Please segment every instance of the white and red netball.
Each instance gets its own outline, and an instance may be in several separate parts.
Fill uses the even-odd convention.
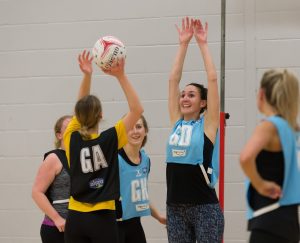
[[[94,46],[92,51],[94,58],[95,63],[101,68],[106,69],[110,69],[113,63],[116,58],[125,58],[126,56],[126,50],[124,44],[117,38],[113,36],[105,36],[97,40],[97,41]]]

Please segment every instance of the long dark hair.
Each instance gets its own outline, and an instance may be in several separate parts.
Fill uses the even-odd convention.
[[[192,86],[196,87],[199,92],[201,100],[206,100],[207,102],[207,88],[204,87],[204,85],[197,83],[192,82],[192,83],[187,84],[186,86],[192,85]],[[205,107],[201,108],[200,113],[201,115],[207,108],[207,104]]]

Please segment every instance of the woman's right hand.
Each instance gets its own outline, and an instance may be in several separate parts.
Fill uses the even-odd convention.
[[[54,223],[57,228],[60,232],[64,232],[65,230],[65,226],[66,220],[60,216],[58,217],[56,217],[58,218],[54,220]]]
[[[182,23],[181,30],[176,23],[176,25],[175,25],[178,32],[179,38],[179,43],[182,44],[189,44],[189,43],[192,38],[194,33],[194,29],[193,24],[194,26],[194,21],[193,19],[189,19],[189,17],[185,17],[187,18],[182,18]]]
[[[261,185],[255,186],[255,187],[258,192],[262,195],[266,197],[272,198],[273,199],[277,199],[281,197],[282,195],[282,191],[280,186],[274,182],[265,180],[264,180],[259,184]]]
[[[111,68],[109,69],[102,69],[103,72],[109,75],[111,75],[119,79],[123,76],[125,75],[125,59],[123,58],[116,58],[113,62]]]
[[[79,54],[78,59],[79,66],[82,72],[87,75],[91,75],[93,71],[92,64],[93,57],[91,56],[90,58],[90,52],[85,50],[84,49],[83,53]]]

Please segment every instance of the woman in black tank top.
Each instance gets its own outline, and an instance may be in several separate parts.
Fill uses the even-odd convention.
[[[240,163],[243,170],[250,181],[247,193],[248,206],[248,229],[251,233],[249,243],[295,243],[299,241],[298,205],[300,201],[295,195],[292,195],[292,201],[290,195],[297,192],[286,189],[288,184],[290,189],[300,177],[300,172],[297,165],[295,131],[298,127],[297,122],[299,99],[299,86],[297,78],[287,70],[270,70],[265,72],[262,78],[260,88],[257,97],[257,105],[260,112],[266,116],[266,119],[261,122],[257,127],[242,151],[240,157]],[[294,172],[291,175],[290,170]],[[294,174],[298,171],[298,175]],[[289,181],[293,183],[286,183]]]
[[[41,238],[43,243],[64,243],[64,231],[66,218],[68,210],[68,203],[70,187],[70,178],[67,170],[67,160],[64,149],[64,145],[62,141],[63,134],[72,116],[63,116],[57,120],[54,129],[56,141],[55,144],[56,149],[45,154],[43,163],[41,164],[32,188],[32,197],[39,208],[45,213],[45,217],[42,223],[40,232]]]

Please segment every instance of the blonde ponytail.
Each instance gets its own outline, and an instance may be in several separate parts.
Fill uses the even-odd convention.
[[[264,73],[261,82],[261,88],[265,90],[266,97],[267,101],[274,109],[277,113],[289,122],[290,126],[296,130],[298,126],[297,123],[297,118],[299,110],[299,82],[297,78],[294,74],[287,70],[272,69]]]

